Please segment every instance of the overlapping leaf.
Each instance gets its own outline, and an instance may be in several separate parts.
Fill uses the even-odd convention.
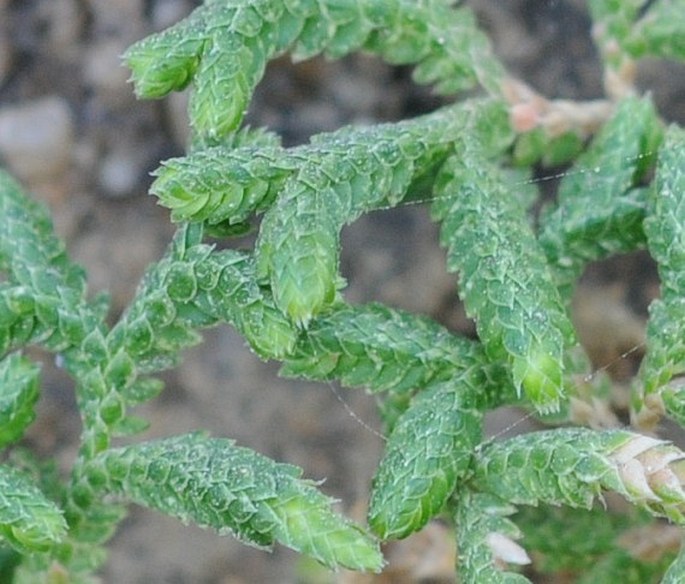
[[[617,492],[633,504],[659,516],[664,516],[677,523],[685,523],[685,491],[682,486],[685,475],[685,454],[669,443],[626,431],[594,431],[582,428],[569,428],[523,435],[482,448],[477,457],[474,486],[483,491],[491,493],[513,504],[535,505],[542,503],[590,509],[597,498],[606,490]]]
[[[22,436],[25,430],[35,418],[34,407],[39,395],[39,369],[30,361],[17,354],[13,354],[0,361],[0,448],[13,442]]]
[[[650,318],[647,333],[647,353],[641,371],[645,394],[650,394],[660,389],[675,376],[685,374],[685,300],[683,294],[685,290],[685,198],[685,131],[672,125],[667,132],[665,142],[660,152],[654,193],[650,201],[649,215],[644,224],[650,253],[657,260],[661,285],[661,299],[654,301],[650,307]],[[675,385],[663,394],[668,408],[681,422],[685,422],[685,401],[682,390]]]
[[[282,149],[245,147],[238,149],[222,146],[200,150],[183,158],[167,160],[156,173],[157,178],[149,191],[157,196],[161,204],[172,210],[172,221],[206,221],[210,226],[225,221],[235,224],[248,220],[255,212],[262,211],[268,207],[283,186],[285,178],[294,171],[294,162],[284,154]]]
[[[479,391],[485,403],[490,398],[495,402],[493,385],[497,385],[498,397],[506,402],[506,381],[502,383],[502,369],[487,364],[481,345],[451,333],[430,319],[377,304],[360,306],[340,305],[313,320],[306,332],[302,335],[281,369],[282,375],[301,377],[314,380],[340,380],[344,386],[368,388],[373,393],[387,391],[397,394],[410,393],[436,382],[448,380],[460,374],[462,370],[477,365],[482,367],[483,374],[489,373],[493,378],[483,383]]]
[[[307,324],[312,317],[334,301],[338,286],[339,234],[343,226],[370,210],[396,205],[404,198],[417,175],[431,168],[447,154],[455,137],[478,104],[458,108],[448,108],[411,121],[360,129],[348,128],[330,135],[321,135],[310,145],[297,150],[298,168],[288,181],[272,207],[267,211],[261,226],[257,247],[259,276],[269,282],[277,305],[296,323]]]
[[[566,315],[543,254],[531,230],[524,210],[515,196],[509,194],[507,184],[482,151],[470,144],[462,143],[459,154],[446,162],[436,183],[436,200],[433,204],[433,216],[441,221],[441,243],[448,248],[448,269],[460,273],[460,293],[469,316],[475,318],[478,332],[492,360],[504,359],[510,364],[516,391],[522,390],[540,412],[556,411],[565,395],[563,387],[563,352],[572,340],[572,327]]]
[[[234,324],[257,352],[264,357],[281,357],[291,349],[295,341],[295,334],[287,321],[275,307],[267,291],[261,289],[257,284],[253,260],[248,254],[231,250],[216,251],[213,247],[202,243],[202,227],[198,225],[181,227],[167,255],[148,271],[134,299],[108,340],[110,346],[122,348],[136,362],[140,371],[147,373],[171,366],[179,350],[197,341],[196,329],[222,322]]]
[[[661,137],[661,129],[657,114],[649,99],[633,99],[622,100],[614,115],[601,130],[591,145],[576,161],[576,170],[567,174],[561,182],[558,193],[558,206],[541,219],[540,241],[550,262],[553,266],[555,278],[565,297],[569,300],[576,280],[589,262],[602,259],[612,254],[632,251],[643,245],[645,240],[641,224],[645,216],[647,193],[645,189],[637,188],[645,173],[653,164]]]
[[[382,459],[375,474],[369,513],[369,525],[383,539],[403,538],[420,529],[441,510],[454,490],[459,479],[464,477],[470,466],[473,450],[482,438],[481,425],[483,413],[474,407],[474,397],[482,380],[479,370],[463,370],[449,381],[434,385],[421,392],[413,401],[410,407],[397,421],[390,436]]]
[[[127,51],[125,59],[132,72],[137,94],[142,97],[155,98],[183,88],[194,80],[190,109],[191,123],[198,133],[216,139],[237,128],[244,114],[254,88],[263,75],[267,61],[291,49],[294,59],[305,59],[321,53],[336,59],[358,49],[370,51],[396,64],[418,64],[414,78],[421,83],[435,83],[441,92],[454,92],[472,86],[479,80],[495,91],[501,68],[490,52],[486,38],[478,29],[471,12],[464,8],[455,8],[442,0],[393,0],[386,2],[360,0],[355,2],[292,0],[285,2],[278,0],[208,0],[186,19],[169,29],[138,42]]]
[[[377,542],[361,528],[330,510],[331,500],[317,490],[314,483],[299,478],[301,471],[293,466],[276,463],[247,449],[238,447],[230,440],[209,438],[194,434],[107,451],[96,460],[91,470],[91,480],[138,503],[184,520],[192,520],[199,525],[230,533],[249,543],[260,546],[270,546],[276,541],[308,555],[332,568],[343,567],[360,570],[378,571],[383,563]]]
[[[15,549],[23,553],[45,551],[57,543],[66,535],[67,525],[60,509],[51,501],[31,482],[30,478],[12,467],[1,465],[0,470],[0,538]]]
[[[489,495],[462,490],[454,503],[455,510],[454,515],[457,531],[457,542],[459,553],[457,569],[459,577],[464,583],[525,584],[530,582],[527,578],[511,571],[503,571],[503,564],[525,564],[530,562],[525,551],[514,542],[521,537],[520,531],[508,518],[516,509],[505,501]]]
[[[17,183],[6,173],[0,169],[0,271],[7,273],[7,281],[0,284],[0,355],[13,346],[41,342],[53,350],[62,350],[79,344],[88,332],[100,326],[103,311],[93,303],[89,306],[85,298],[85,276],[82,269],[67,258],[63,245],[54,235],[51,223],[45,210],[41,205],[25,197]]]

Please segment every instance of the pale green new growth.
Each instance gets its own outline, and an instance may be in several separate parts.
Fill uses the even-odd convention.
[[[266,548],[278,541],[330,567],[380,572],[384,563],[377,539],[404,538],[446,511],[457,535],[459,581],[465,584],[529,582],[515,571],[532,562],[534,572],[589,582],[683,581],[683,556],[670,549],[642,559],[621,546],[624,535],[657,517],[685,524],[685,454],[670,443],[628,431],[560,428],[485,442],[483,417],[501,405],[523,405],[548,424],[578,423],[577,412],[594,408],[617,392],[600,372],[588,377],[589,360],[577,343],[566,309],[576,282],[589,262],[646,246],[658,265],[663,297],[651,305],[645,360],[634,390],[633,408],[666,413],[685,424],[685,276],[685,133],[676,125],[666,131],[649,97],[635,97],[631,60],[647,55],[685,59],[685,1],[589,0],[607,84],[606,119],[593,119],[589,127],[602,126],[589,143],[584,103],[561,103],[563,133],[552,132],[543,119],[556,105],[540,96],[519,102],[468,7],[445,0],[207,0],[185,20],[132,46],[125,55],[138,96],[153,99],[190,86],[190,118],[194,131],[188,155],[163,162],[150,189],[180,225],[165,255],[148,269],[130,305],[112,327],[106,324],[107,298],[87,298],[84,271],[69,260],[43,208],[24,196],[14,181],[0,170],[0,444],[11,448],[0,471],[0,572],[19,584],[58,581],[89,582],[104,560],[104,547],[132,501]],[[275,462],[228,439],[195,434],[135,443],[148,422],[130,415],[130,409],[155,397],[164,386],[151,375],[177,364],[184,349],[200,341],[202,328],[223,324],[233,325],[259,357],[281,361],[283,375],[365,388],[378,399],[387,442],[373,480],[367,520],[374,535],[331,510],[332,501],[295,466]],[[319,134],[300,147],[284,148],[273,132],[238,128],[268,61],[289,51],[296,61],[319,54],[336,59],[355,51],[370,52],[393,64],[414,64],[414,79],[447,94],[479,86],[485,93],[410,120]],[[340,271],[340,231],[363,214],[403,204],[429,202],[468,314],[476,320],[477,341],[456,336],[430,319],[377,304],[354,306],[344,302]],[[32,343],[56,354],[56,361],[73,379],[83,427],[80,448],[64,482],[56,470],[15,446],[33,421],[40,371],[22,351]],[[530,216],[538,197],[531,166],[576,162],[539,218]],[[205,235],[222,238],[248,230],[263,213],[254,249],[240,251],[205,241]],[[634,511],[618,515],[601,506],[608,491],[621,495]],[[532,108],[532,130],[521,133],[515,112]],[[113,438],[131,441],[114,449]]]

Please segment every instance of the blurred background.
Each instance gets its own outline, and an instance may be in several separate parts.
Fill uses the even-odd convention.
[[[199,3],[188,0],[0,0],[0,164],[10,170],[32,194],[50,206],[58,234],[66,240],[71,257],[87,268],[91,292],[108,290],[112,298],[112,323],[128,303],[147,264],[160,257],[174,231],[166,211],[147,195],[151,173],[163,159],[183,154],[188,137],[185,93],[152,102],[136,101],[120,56],[130,44],[183,18]],[[164,374],[166,391],[139,412],[153,423],[144,439],[201,429],[233,439],[275,459],[301,466],[309,478],[326,479],[322,489],[340,500],[341,510],[362,520],[371,478],[383,443],[369,427],[380,431],[373,400],[362,393],[277,377],[278,364],[260,362],[231,328],[221,327],[205,332],[205,343],[187,352],[179,369]],[[303,144],[311,134],[346,125],[398,120],[433,110],[444,101],[412,83],[409,68],[387,66],[375,58],[357,55],[333,63],[317,58],[294,66],[286,57],[271,63],[252,103],[246,122],[254,126],[266,126],[282,135],[285,145]],[[333,578],[280,546],[269,554],[138,508],[133,508],[110,544],[110,558],[102,573],[105,582],[187,584],[302,583],[330,583]],[[431,316],[459,333],[474,334],[456,297],[455,278],[446,274],[435,228],[423,207],[405,207],[364,216],[343,233],[342,271],[350,284],[345,296],[352,302],[378,301]],[[468,0],[510,71],[550,98],[587,99],[602,96],[601,71],[591,40],[587,12],[583,0]],[[658,292],[657,274],[645,254],[634,254],[590,266],[576,299],[576,321],[597,367],[607,366],[617,379],[626,380],[638,364],[639,350],[622,359],[622,353],[641,343],[647,304]],[[80,427],[70,379],[54,367],[49,356],[35,353],[44,363],[44,393],[27,441],[41,456],[57,456],[65,473],[74,458]],[[345,582],[453,582],[453,548],[446,528],[437,523],[388,552],[391,568],[379,579],[340,574]],[[650,89],[664,118],[685,124],[685,69],[672,63],[657,61],[641,64],[639,86]],[[492,416],[489,431],[497,433],[522,415],[508,410]]]

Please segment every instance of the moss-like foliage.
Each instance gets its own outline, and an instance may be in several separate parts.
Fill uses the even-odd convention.
[[[615,542],[654,517],[685,524],[685,454],[672,444],[631,431],[572,427],[575,412],[589,409],[612,393],[609,381],[589,373],[589,360],[578,345],[567,310],[575,284],[588,262],[645,247],[658,264],[663,295],[651,305],[644,364],[634,384],[632,408],[684,422],[685,222],[685,135],[678,125],[665,129],[650,99],[627,90],[623,76],[642,55],[685,58],[684,2],[590,1],[595,30],[612,100],[598,108],[541,99],[511,107],[512,86],[467,6],[444,0],[205,0],[187,19],[132,46],[125,55],[138,96],[153,99],[189,87],[192,145],[187,155],[162,162],[151,190],[180,225],[164,256],[149,267],[129,306],[111,327],[106,323],[107,297],[88,297],[83,270],[70,261],[44,210],[0,170],[0,445],[9,448],[0,471],[0,578],[16,582],[88,582],[104,560],[104,546],[133,502],[262,547],[282,543],[332,569],[382,570],[381,540],[406,537],[443,512],[454,525],[458,546],[457,577],[466,584],[528,581],[519,568],[532,562],[553,575],[572,570],[581,582],[683,581],[683,556],[670,549],[642,559]],[[282,362],[282,375],[364,388],[377,397],[388,441],[372,481],[367,528],[334,512],[321,484],[302,478],[299,468],[275,461],[231,441],[198,433],[148,442],[137,439],[148,423],[130,411],[161,393],[164,384],[153,375],[178,363],[184,349],[201,341],[200,330],[215,325],[234,326],[257,356]],[[411,120],[325,132],[296,148],[284,148],[271,132],[240,127],[246,108],[269,60],[288,52],[297,60],[320,54],[336,59],[355,51],[371,52],[392,64],[414,65],[414,79],[446,95],[467,89],[481,92]],[[446,269],[458,274],[458,292],[476,325],[477,339],[461,338],[428,318],[375,303],[357,307],[344,300],[345,281],[340,273],[340,230],[364,214],[408,203],[429,205],[447,252]],[[73,379],[82,426],[81,444],[66,479],[16,445],[34,422],[40,370],[32,361],[29,344],[47,350]],[[511,438],[485,439],[486,414],[504,405],[518,405],[554,428]],[[530,215],[538,194],[529,177],[534,163],[575,163],[539,217]],[[514,121],[516,106],[534,107],[539,102],[565,118],[570,130],[557,135],[542,123],[521,136]],[[587,144],[573,125],[586,110],[609,112]],[[622,496],[634,511],[606,521],[599,505],[610,492]],[[255,246],[239,251],[220,241],[257,224]],[[546,517],[524,510],[538,505],[561,507]]]
[[[313,482],[300,479],[301,471],[295,467],[276,463],[248,449],[238,447],[230,440],[211,439],[195,434],[108,451],[92,462],[89,481],[94,488],[121,494],[129,499],[187,521],[191,520],[200,525],[231,533],[254,545],[269,546],[277,540],[330,566],[375,571],[381,570],[383,562],[377,543],[360,528],[333,513],[330,507],[331,501],[320,493]]]

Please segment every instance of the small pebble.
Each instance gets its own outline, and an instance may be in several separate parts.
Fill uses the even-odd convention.
[[[192,3],[185,0],[157,0],[154,5],[151,17],[153,31],[161,31],[177,23],[189,14],[193,7]]]
[[[142,36],[140,27],[144,20],[144,0],[90,0],[89,4],[93,18],[93,25],[94,33],[101,38],[115,36],[130,40],[132,36],[138,38]]]
[[[86,21],[86,12],[77,0],[53,0],[39,5],[39,13],[43,22],[47,23],[46,38],[49,43],[50,50],[52,55],[65,56],[78,53],[79,49],[78,42]]]
[[[191,137],[191,130],[188,112],[189,90],[179,92],[173,92],[162,102],[170,131],[176,145],[182,149],[186,149],[189,145]]]
[[[135,190],[140,178],[142,171],[140,163],[140,158],[135,149],[125,149],[115,150],[107,155],[102,162],[99,171],[99,182],[105,194],[113,198],[117,198],[131,195]]]
[[[74,129],[71,111],[66,100],[58,96],[49,96],[19,105],[5,107],[0,109],[0,155],[14,174],[27,185],[44,182],[66,172],[70,163],[74,137]]]
[[[122,55],[127,48],[119,39],[106,39],[89,48],[84,63],[84,81],[94,89],[100,101],[111,107],[126,103],[134,99],[132,89],[127,81],[131,73],[122,63]]]
[[[0,20],[0,86],[4,83],[6,77],[9,73],[12,61],[13,51],[9,36],[9,28],[7,19],[5,18]],[[0,14],[7,14],[6,0],[0,0]]]

